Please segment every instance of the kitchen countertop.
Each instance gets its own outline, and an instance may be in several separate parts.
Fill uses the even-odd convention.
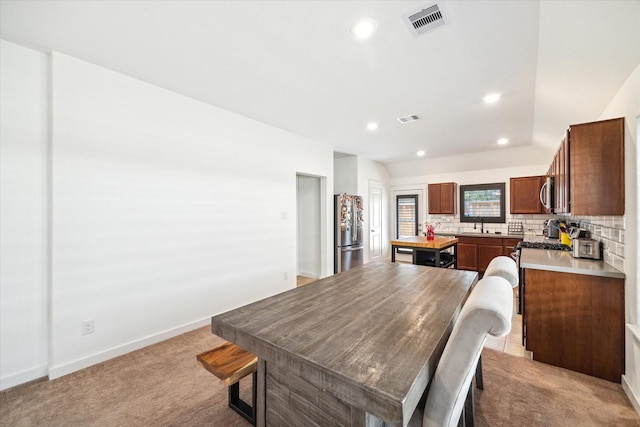
[[[460,232],[460,233],[452,231],[440,231],[435,233],[437,237],[438,236],[444,236],[467,237],[494,238],[496,238],[520,239],[520,240],[524,239],[524,235],[520,234],[513,235],[507,234],[495,234],[495,232],[490,233],[470,232]]]
[[[589,275],[614,278],[625,279],[625,274],[601,260],[597,260],[574,258],[570,251],[549,250],[526,248],[522,248],[520,259],[520,267],[530,269],[553,271],[565,273]]]

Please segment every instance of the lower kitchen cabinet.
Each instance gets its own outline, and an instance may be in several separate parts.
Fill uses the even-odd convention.
[[[478,249],[478,245],[474,244],[465,243],[461,243],[461,242],[459,237],[458,248],[458,269],[467,270],[477,270]]]
[[[624,372],[624,280],[622,279],[530,269],[525,269],[524,290],[524,314],[523,318],[526,349],[533,352],[533,359],[542,362],[619,383]]]
[[[517,243],[519,239],[513,239],[489,237],[474,237],[458,236],[458,269],[477,271],[483,273],[492,259],[498,256],[510,254],[512,249]]]
[[[504,256],[510,256],[512,252],[514,252],[515,247],[519,244],[518,243],[522,241],[522,239],[506,238],[503,241],[504,252],[503,253]]]

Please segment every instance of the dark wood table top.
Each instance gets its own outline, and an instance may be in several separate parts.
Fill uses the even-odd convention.
[[[309,284],[212,317],[212,332],[267,360],[276,354],[309,364],[327,374],[322,386],[331,394],[392,424],[402,425],[408,421],[431,377],[458,312],[478,278],[477,272],[472,272],[378,261]]]

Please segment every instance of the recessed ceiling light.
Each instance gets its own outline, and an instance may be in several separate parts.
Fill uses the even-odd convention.
[[[421,157],[425,156],[426,152],[424,150],[420,150],[416,152],[417,156]]]
[[[487,96],[483,97],[483,101],[486,103],[494,103],[498,101],[500,99],[501,95],[497,93],[492,93],[494,94],[485,95]]]
[[[368,18],[364,18],[354,23],[351,27],[351,31],[357,38],[361,39],[365,39],[370,37],[374,33],[377,28],[377,23],[373,20]]]
[[[509,139],[505,138],[502,138],[498,139],[497,143],[500,145],[506,145],[509,141]]]
[[[371,122],[367,124],[367,129],[371,131],[375,131],[378,127],[378,124],[374,122]]]

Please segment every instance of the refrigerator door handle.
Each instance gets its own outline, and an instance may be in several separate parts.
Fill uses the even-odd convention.
[[[352,203],[351,216],[352,216],[351,220],[352,226],[352,242],[358,241],[357,240],[357,231],[358,227],[357,220],[357,205],[355,199],[354,199]]]

